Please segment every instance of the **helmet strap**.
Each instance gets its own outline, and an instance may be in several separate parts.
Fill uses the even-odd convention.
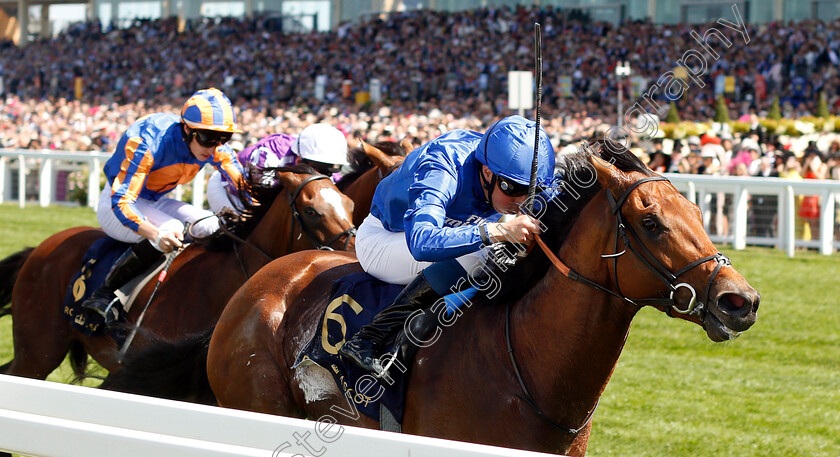
[[[488,182],[485,178],[483,172],[481,168],[478,173],[479,173],[482,186],[487,192],[487,202],[492,203],[492,194],[495,188],[497,176],[494,172],[492,175],[492,179]]]
[[[182,122],[182,127],[181,129],[182,137],[185,143],[189,146],[189,145],[192,140],[192,132],[187,130],[191,130],[186,124]]]

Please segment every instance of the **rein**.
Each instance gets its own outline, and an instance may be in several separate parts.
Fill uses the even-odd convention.
[[[294,242],[295,222],[301,226],[301,232],[306,234],[312,243],[320,250],[334,251],[331,245],[343,237],[347,236],[343,247],[345,251],[350,241],[356,234],[356,227],[352,227],[323,242],[317,238],[305,224],[296,206],[296,199],[307,184],[314,181],[324,179],[329,179],[329,177],[324,175],[313,175],[303,181],[290,196],[290,206],[292,210],[292,226],[290,232],[289,246]]]
[[[710,260],[714,260],[717,264],[707,283],[705,298],[708,299],[712,283],[722,267],[731,265],[730,260],[720,252],[696,260],[673,274],[659,262],[646,246],[625,219],[621,211],[622,206],[634,189],[643,183],[669,180],[660,176],[644,178],[632,184],[619,199],[615,200],[610,191],[606,190],[611,210],[616,219],[617,225],[613,254],[602,255],[602,258],[613,258],[615,281],[618,293],[582,276],[570,268],[551,251],[539,235],[535,235],[535,240],[549,260],[564,276],[608,294],[639,307],[646,305],[662,307],[667,315],[674,317],[669,313],[672,309],[682,314],[692,314],[697,308],[697,294],[693,287],[687,283],[674,284],[681,275]],[[617,252],[619,237],[623,240],[624,246],[645,263],[670,289],[670,298],[629,299],[621,291],[617,276],[618,258],[627,251]],[[564,427],[548,417],[539,407],[526,387],[515,357],[510,334],[510,314],[511,306],[509,302],[506,306],[505,325],[505,335],[508,351],[515,374],[524,395],[515,395],[532,407],[541,418],[559,430],[570,435],[575,435],[585,428],[591,420],[600,402],[600,397],[581,426],[574,429]],[[676,304],[675,293],[681,288],[686,288],[693,294],[686,308],[682,309]],[[640,247],[641,252],[637,249],[627,236],[628,232]]]

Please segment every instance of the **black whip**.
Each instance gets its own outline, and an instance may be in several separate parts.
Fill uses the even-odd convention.
[[[542,93],[542,63],[541,40],[541,24],[536,21],[534,25],[535,41],[535,68],[536,88],[535,109],[536,127],[534,153],[532,164],[528,195],[529,208],[533,213],[534,199],[536,192],[536,184],[538,164],[538,155],[540,139],[540,125],[541,121],[540,114],[540,109]]]

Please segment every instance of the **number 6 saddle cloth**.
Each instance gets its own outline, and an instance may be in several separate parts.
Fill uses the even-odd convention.
[[[364,370],[339,356],[338,349],[364,325],[370,322],[377,313],[391,304],[403,287],[383,282],[366,273],[355,273],[343,277],[334,284],[330,297],[330,301],[312,338],[304,347],[298,355],[294,367],[316,364],[330,372],[339,388],[360,412],[378,421],[380,420],[380,406],[387,408],[396,420],[401,422],[405,386],[407,379],[400,366],[392,367],[390,376],[377,379]]]

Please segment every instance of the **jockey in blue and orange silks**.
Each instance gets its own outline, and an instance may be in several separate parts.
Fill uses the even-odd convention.
[[[348,164],[347,155],[347,142],[343,132],[326,123],[317,123],[308,126],[302,130],[299,136],[295,136],[281,133],[269,135],[239,152],[237,156],[247,175],[252,170],[257,172],[267,168],[284,167],[302,164],[310,165],[319,173],[329,176],[335,184],[341,179],[340,167]],[[219,214],[226,207],[240,212],[237,195],[237,190],[222,173],[215,172],[207,182],[207,198],[211,210]],[[264,175],[262,177],[264,185],[272,185],[271,176]]]
[[[536,138],[536,124],[518,116],[511,116],[494,123],[484,135],[468,130],[452,130],[408,154],[402,166],[382,181],[376,190],[369,215],[359,227],[356,240],[356,254],[363,270],[384,282],[407,285],[390,306],[382,311],[339,349],[339,354],[363,368],[381,377],[385,369],[380,359],[384,343],[400,329],[412,312],[432,305],[487,260],[485,246],[502,241],[528,243],[539,230],[537,223],[528,215],[520,214],[506,222],[498,222],[503,214],[516,214],[527,197]],[[546,132],[540,128],[537,180],[540,186],[547,186],[554,176],[554,151]]]
[[[86,309],[102,315],[108,325],[117,317],[115,291],[160,258],[162,254],[182,247],[185,223],[192,224],[190,234],[196,237],[206,237],[219,230],[219,220],[212,212],[195,207],[185,202],[163,197],[180,184],[190,182],[205,164],[211,164],[234,183],[241,183],[242,169],[233,150],[224,144],[238,131],[231,101],[219,89],[211,88],[197,91],[185,102],[180,116],[164,113],[149,114],[133,123],[121,138],[114,153],[103,168],[108,182],[100,196],[97,211],[98,221],[107,235],[117,240],[134,244],[117,261],[104,282],[82,306]]]

